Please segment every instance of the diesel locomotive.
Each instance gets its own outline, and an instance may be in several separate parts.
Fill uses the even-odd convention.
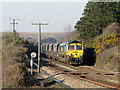
[[[41,51],[44,57],[49,58],[56,60],[63,61],[61,62],[72,64],[82,64],[83,62],[83,53],[84,47],[83,43],[76,40],[72,41],[67,41],[58,43],[44,44],[41,45]]]

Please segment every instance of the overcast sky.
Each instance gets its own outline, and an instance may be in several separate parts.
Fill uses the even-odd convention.
[[[16,25],[16,31],[19,32],[38,32],[38,26],[33,26],[32,23],[39,23],[37,22],[44,23],[49,23],[49,25],[47,26],[42,26],[41,32],[63,32],[68,25],[71,25],[71,29],[74,30],[74,27],[76,23],[80,18],[83,12],[85,6],[87,2],[88,1],[83,2],[15,2],[6,2],[2,3],[2,7],[0,3],[0,14],[2,11],[2,31],[12,31],[12,24],[9,24],[13,21],[8,19],[10,16],[12,20],[13,18],[18,19],[20,19],[15,21],[19,24]],[[0,18],[1,20],[1,16]]]

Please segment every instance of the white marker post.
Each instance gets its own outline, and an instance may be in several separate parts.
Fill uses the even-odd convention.
[[[36,54],[37,53],[33,52],[31,54],[30,67],[31,65],[31,76],[33,72],[33,58],[37,57],[36,56]]]

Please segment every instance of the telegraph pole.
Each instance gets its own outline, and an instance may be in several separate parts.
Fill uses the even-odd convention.
[[[40,50],[41,52],[40,48],[41,50],[40,46],[41,36],[41,25],[49,25],[46,23],[32,23],[32,25],[39,25],[39,33],[38,44],[39,42],[38,49],[38,73],[40,73]]]
[[[16,35],[15,24],[19,24],[17,23],[15,23],[15,20],[17,19],[12,19],[13,21],[13,23],[9,23],[12,24],[13,24],[13,42],[15,45],[16,41]],[[11,20],[11,19],[10,18],[10,20]]]

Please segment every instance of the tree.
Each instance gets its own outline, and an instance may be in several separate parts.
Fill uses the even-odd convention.
[[[83,17],[81,17],[79,21],[78,20],[75,26],[76,30],[79,32],[80,36],[78,37],[83,38],[85,38],[86,39],[91,37],[95,37],[96,35],[101,34],[104,28],[108,25],[113,22],[118,22],[119,24],[120,20],[120,2],[88,2],[86,6],[85,7],[83,15],[82,13]]]

